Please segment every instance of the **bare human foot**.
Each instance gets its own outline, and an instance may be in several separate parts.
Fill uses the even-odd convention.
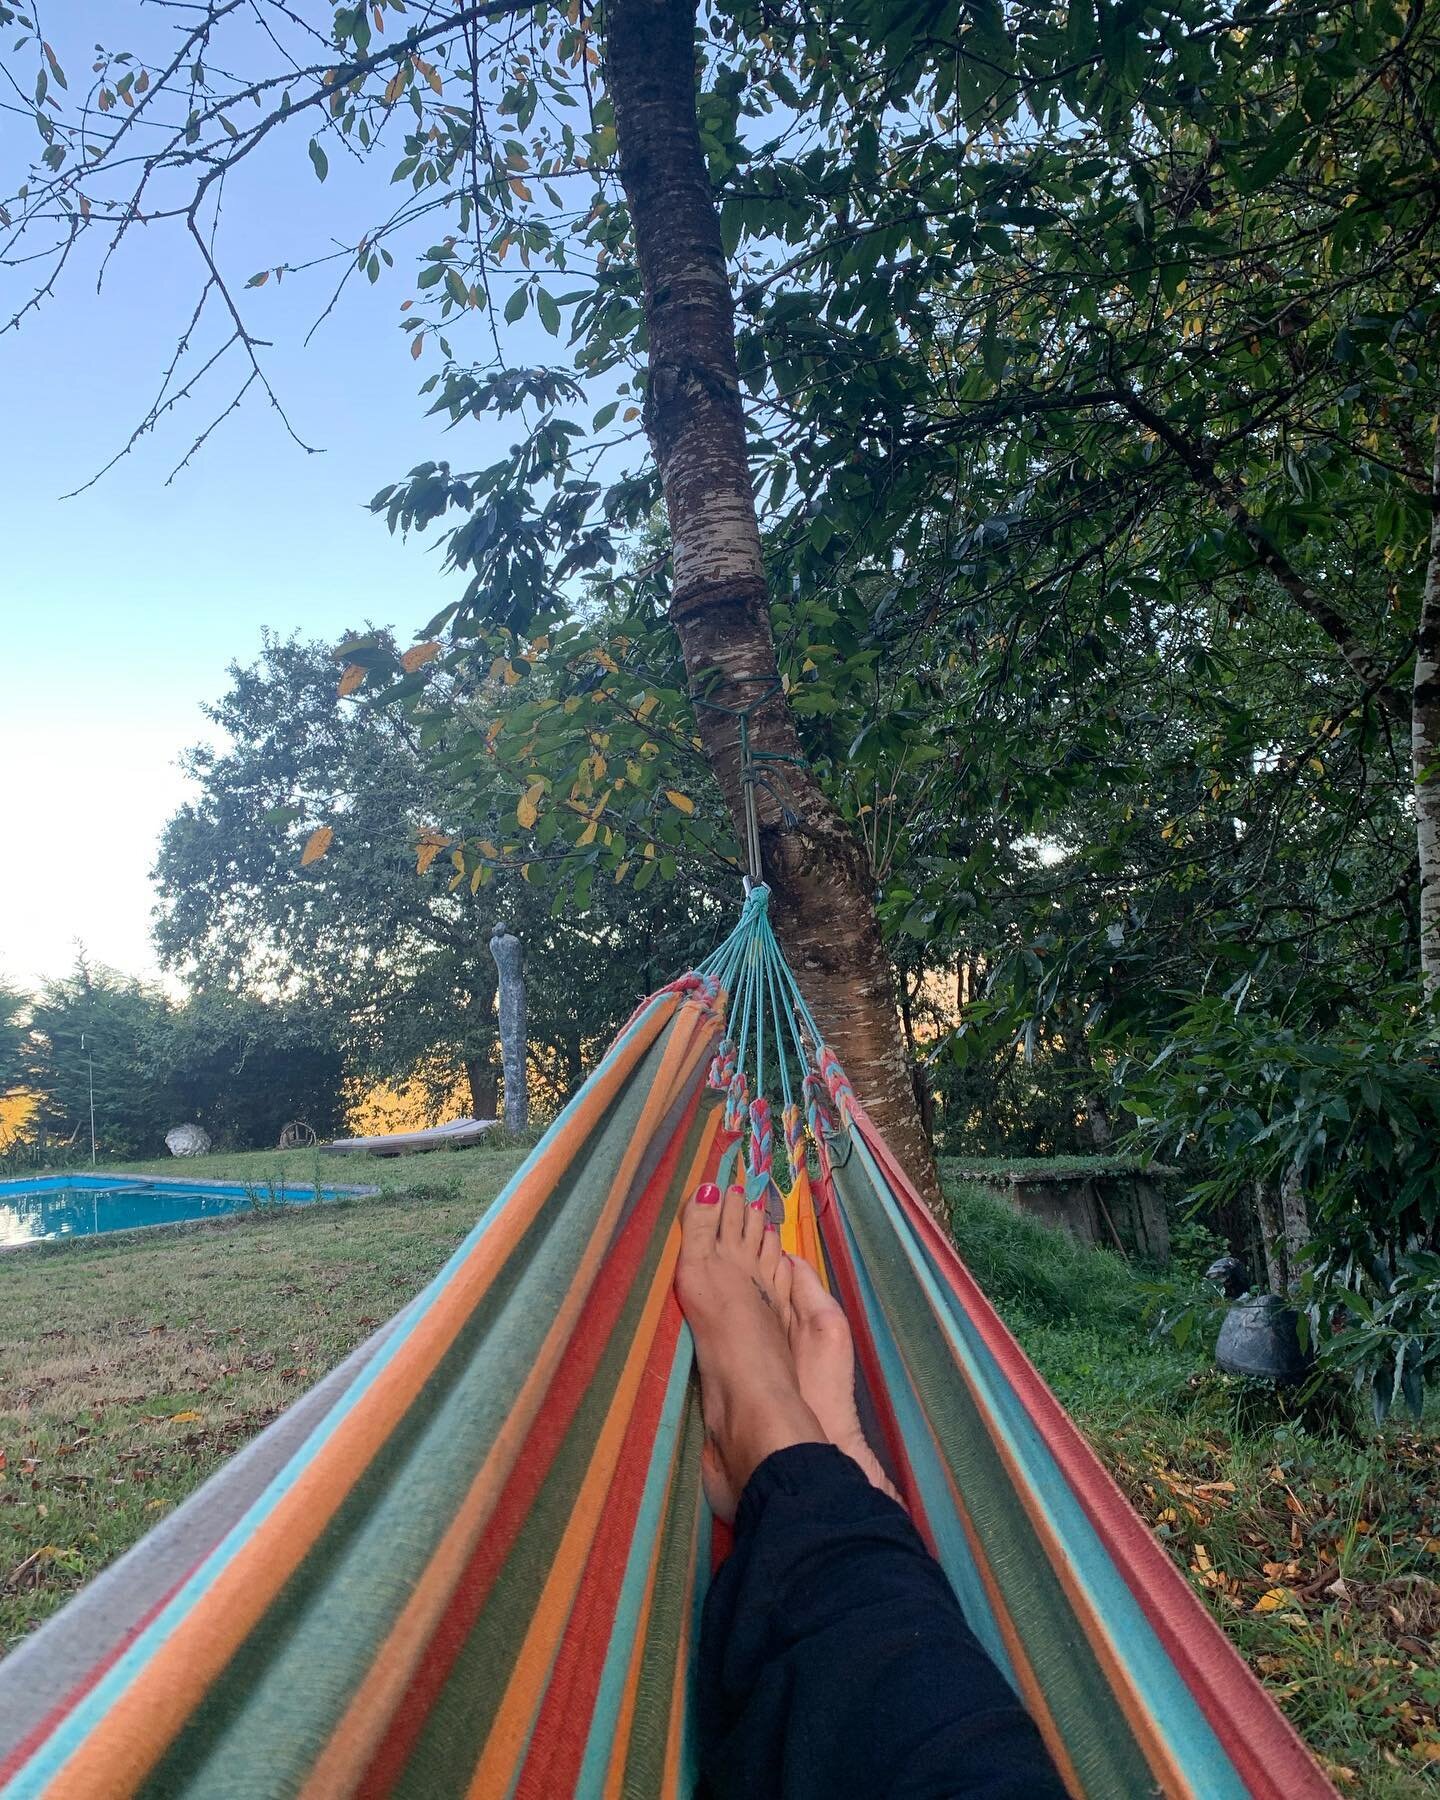
[[[745,1206],[742,1188],[732,1187],[722,1201],[717,1187],[707,1183],[684,1209],[675,1291],[695,1337],[707,1438],[701,1460],[706,1497],[715,1515],[731,1524],[745,1482],[764,1457],[793,1443],[829,1441],[852,1458],[876,1487],[899,1500],[864,1436],[855,1405],[853,1341],[844,1314],[807,1262],[784,1255],[763,1206]]]
[[[701,1467],[707,1499],[718,1517],[733,1523],[738,1498],[754,1469],[770,1454],[794,1444],[824,1442],[827,1436],[801,1394],[774,1280],[782,1259],[777,1232],[766,1228],[764,1207],[746,1207],[742,1188],[732,1187],[723,1198],[715,1185],[706,1183],[682,1210],[682,1237],[675,1282],[677,1298],[694,1336],[707,1438]]]
[[[842,1307],[825,1289],[814,1269],[803,1258],[787,1259],[788,1340],[802,1396],[816,1417],[829,1441],[855,1461],[875,1487],[897,1501],[901,1500],[864,1435],[855,1401],[855,1365],[853,1339]]]

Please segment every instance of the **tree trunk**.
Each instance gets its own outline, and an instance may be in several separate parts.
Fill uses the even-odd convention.
[[[615,110],[621,178],[631,212],[649,336],[645,426],[656,457],[672,539],[673,577],[670,613],[693,690],[722,707],[749,708],[751,743],[769,759],[765,768],[799,823],[788,822],[780,800],[763,786],[754,789],[772,918],[820,1024],[869,1111],[923,1191],[936,1198],[939,1188],[898,1028],[895,991],[858,845],[822,791],[803,756],[793,715],[780,688],[736,360],[732,292],[697,125],[695,0],[614,0],[609,12],[607,79]],[[704,753],[745,842],[738,719],[703,704],[696,710]]]
[[[471,1116],[478,1120],[495,1118],[497,1107],[497,1083],[493,1068],[488,1059],[467,1058],[464,1065],[471,1098]]]
[[[1084,1109],[1093,1147],[1099,1154],[1108,1154],[1114,1147],[1114,1134],[1111,1119],[1103,1096],[1094,1091],[1084,1095]]]
[[[1287,1275],[1285,1259],[1285,1243],[1279,1210],[1275,1198],[1264,1181],[1257,1181],[1254,1190],[1254,1200],[1265,1264],[1268,1290],[1276,1296],[1284,1296],[1287,1290]]]
[[[1285,1249],[1287,1292],[1292,1295],[1297,1291],[1301,1278],[1310,1266],[1308,1251],[1312,1235],[1304,1193],[1302,1167],[1297,1163],[1290,1166],[1282,1180],[1280,1194],[1280,1210]]]
[[[1424,996],[1433,1003],[1440,994],[1440,430],[1437,426],[1432,482],[1429,554],[1418,629],[1412,691],[1412,758],[1420,876],[1419,927],[1420,959]]]

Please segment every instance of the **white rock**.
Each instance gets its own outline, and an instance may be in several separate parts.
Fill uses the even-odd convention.
[[[187,1123],[178,1125],[166,1133],[165,1142],[171,1154],[178,1157],[194,1156],[208,1154],[212,1148],[212,1141],[209,1134],[199,1124]]]

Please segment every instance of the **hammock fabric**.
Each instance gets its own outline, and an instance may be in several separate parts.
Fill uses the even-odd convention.
[[[150,1796],[595,1796],[688,1795],[696,1779],[687,1676],[706,1584],[726,1546],[699,1489],[701,1426],[689,1335],[671,1294],[680,1207],[701,1181],[737,1177],[774,1209],[787,1249],[810,1258],[845,1306],[855,1333],[862,1419],[987,1648],[1031,1709],[1071,1791],[1086,1796],[1298,1797],[1331,1793],[1311,1759],[1091,1453],[990,1306],[875,1131],[815,1024],[775,943],[757,887],[735,932],[709,964],[643,1003],[574,1100],[429,1288],[0,1667],[0,1792],[9,1800]],[[781,1088],[782,1185],[764,1088],[767,1058]]]

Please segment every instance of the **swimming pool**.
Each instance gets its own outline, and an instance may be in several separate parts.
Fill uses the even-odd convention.
[[[349,1195],[367,1195],[379,1191],[372,1187],[316,1188],[312,1186],[273,1187],[268,1181],[251,1184],[195,1181],[184,1177],[136,1177],[103,1173],[68,1173],[31,1179],[0,1181],[0,1250],[30,1243],[222,1216],[251,1209],[263,1211],[280,1204],[302,1205]]]

